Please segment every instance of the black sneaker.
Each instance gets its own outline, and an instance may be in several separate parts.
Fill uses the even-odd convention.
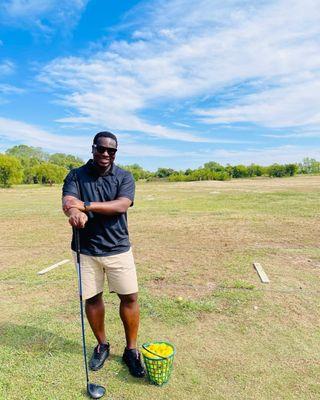
[[[122,359],[124,363],[128,366],[130,374],[135,377],[140,378],[144,377],[146,373],[143,365],[141,361],[141,356],[138,350],[136,349],[129,349],[125,348]]]
[[[99,344],[95,347],[91,358],[89,364],[89,368],[94,371],[101,369],[104,364],[105,360],[108,358],[110,350],[110,345],[111,344],[108,343],[104,344]]]

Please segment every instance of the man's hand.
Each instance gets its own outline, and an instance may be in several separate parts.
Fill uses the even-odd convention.
[[[88,216],[84,213],[74,208],[74,209],[68,211],[70,212],[69,221],[70,225],[76,228],[84,228],[85,225],[88,220]]]
[[[63,207],[63,211],[66,212],[70,210],[71,208],[75,208],[83,212],[85,211],[84,202],[75,198],[70,196],[66,196],[64,200]]]

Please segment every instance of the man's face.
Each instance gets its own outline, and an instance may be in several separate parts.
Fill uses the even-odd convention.
[[[99,137],[96,144],[93,145],[92,148],[93,159],[96,164],[100,167],[106,169],[111,166],[115,159],[115,156],[117,148],[116,142],[113,139],[104,137]]]

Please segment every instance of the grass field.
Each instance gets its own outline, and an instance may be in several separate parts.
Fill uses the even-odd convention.
[[[320,223],[319,201],[320,197],[320,176],[279,179],[234,180],[229,182],[152,183],[138,183],[135,206],[129,211],[129,226],[140,282],[141,325],[139,344],[155,339],[165,339],[175,343],[177,350],[174,373],[168,385],[160,388],[130,377],[121,362],[124,340],[116,296],[104,293],[107,311],[106,324],[112,353],[104,368],[96,373],[91,373],[91,381],[105,385],[107,390],[106,400],[259,399],[320,399],[320,331],[319,327]],[[0,400],[26,399],[75,400],[85,399],[76,273],[71,262],[42,276],[37,275],[37,271],[70,256],[69,246],[71,229],[60,209],[61,187],[21,186],[0,191],[1,239],[0,268]],[[252,266],[254,260],[262,264],[271,281],[269,285],[262,284]],[[86,329],[89,354],[95,343],[92,334]]]

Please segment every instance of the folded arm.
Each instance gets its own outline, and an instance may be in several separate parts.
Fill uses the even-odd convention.
[[[85,225],[88,220],[88,218],[87,214],[79,210],[78,208],[74,207],[66,207],[66,204],[70,204],[69,201],[73,199],[77,200],[79,200],[74,197],[68,195],[63,197],[62,203],[62,207],[64,212],[67,217],[69,217],[69,222],[71,226],[78,228],[84,228]]]
[[[63,197],[63,210],[67,216],[69,216],[68,212],[73,212],[74,209],[80,212],[84,213],[85,211],[89,211],[106,215],[118,215],[126,212],[132,203],[132,201],[125,197],[120,197],[114,200],[105,202],[91,202],[91,206],[84,208],[84,202],[72,196],[67,195]]]

